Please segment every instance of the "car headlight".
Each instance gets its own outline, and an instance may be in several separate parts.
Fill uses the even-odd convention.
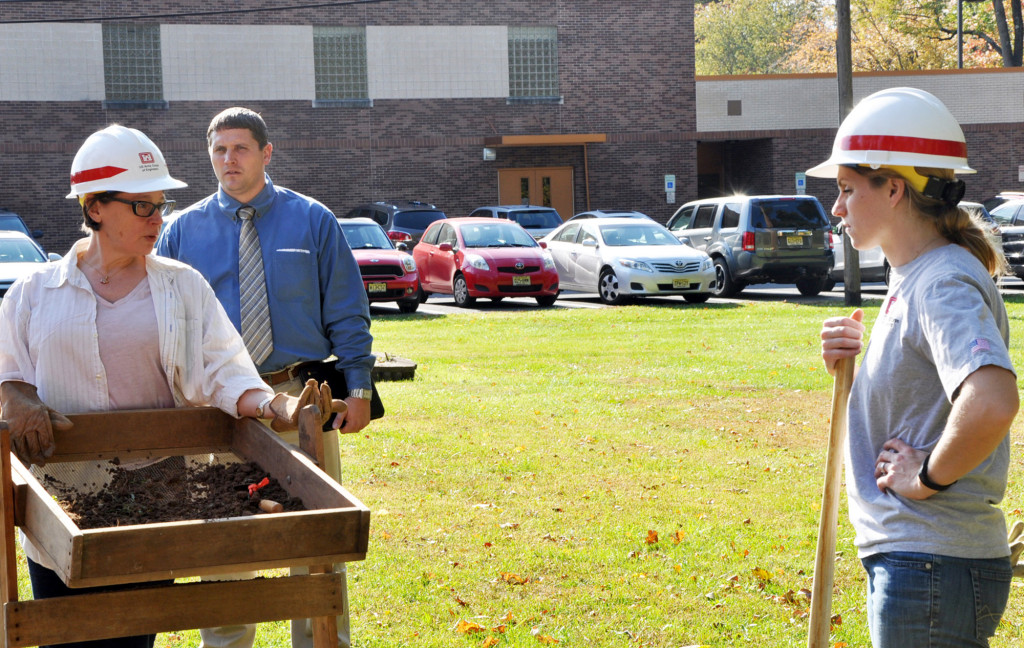
[[[553,259],[550,254],[542,254],[543,262],[543,266],[545,270],[555,270],[555,265]]]
[[[653,268],[646,262],[629,259],[619,259],[618,263],[624,267],[644,272],[653,273]]]
[[[708,270],[712,268],[714,264],[710,257],[705,257],[702,261],[700,268],[701,271]]]
[[[489,271],[490,269],[488,264],[484,258],[475,254],[468,254],[465,258],[465,264],[481,271]]]
[[[401,259],[402,265],[405,271],[410,273],[416,271],[416,265],[414,259],[410,256],[403,256]]]

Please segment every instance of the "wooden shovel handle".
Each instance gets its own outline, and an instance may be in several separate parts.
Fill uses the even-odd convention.
[[[845,358],[837,361],[831,408],[831,425],[827,451],[818,539],[816,550],[809,623],[808,648],[828,648],[831,623],[831,603],[834,580],[836,539],[837,534],[839,501],[843,470],[843,456],[847,431],[847,418],[848,402],[854,376],[855,358]]]

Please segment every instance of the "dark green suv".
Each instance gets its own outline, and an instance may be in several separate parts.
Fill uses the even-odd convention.
[[[823,208],[815,197],[804,195],[773,195],[751,196],[737,195],[693,201],[685,204],[669,219],[667,226],[681,241],[707,253],[715,263],[716,281],[713,294],[723,297],[732,296],[749,284],[764,283],[794,283],[802,295],[814,296],[825,288],[834,260],[830,223]]]

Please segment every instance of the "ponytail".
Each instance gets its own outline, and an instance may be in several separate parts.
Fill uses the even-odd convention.
[[[857,171],[871,178],[874,183],[881,183],[883,178],[899,178],[905,181],[906,193],[912,210],[919,216],[933,223],[938,233],[947,240],[964,248],[979,260],[991,276],[996,277],[1009,273],[1009,267],[1003,255],[986,231],[986,224],[961,207],[957,201],[936,197],[927,196],[917,189],[902,175],[894,169],[883,167],[873,170],[858,166]],[[915,167],[914,171],[921,176],[939,178],[943,180],[953,180],[955,174],[949,169]]]

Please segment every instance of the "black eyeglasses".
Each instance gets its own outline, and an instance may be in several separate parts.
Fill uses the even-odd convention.
[[[159,210],[161,216],[165,217],[173,211],[177,201],[171,200],[158,204],[147,201],[131,201],[111,196],[107,196],[108,200],[131,205],[133,213],[137,216],[144,218],[148,218],[152,216],[155,211]]]

